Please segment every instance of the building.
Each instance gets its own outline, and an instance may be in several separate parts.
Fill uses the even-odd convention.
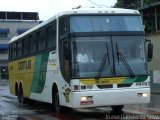
[[[8,44],[12,37],[16,36],[23,33],[24,32],[36,25],[40,23],[39,18],[39,16],[37,12],[14,12],[0,11],[0,79],[7,79],[8,77],[8,50],[9,46]]]
[[[157,2],[152,4],[140,7],[139,10],[141,13],[143,21],[144,26],[145,24],[146,39],[152,40],[151,41],[153,45],[153,58],[151,62],[149,62],[149,67],[151,75],[151,88],[152,92],[156,92],[160,93],[160,53],[159,55],[160,47],[160,2]]]

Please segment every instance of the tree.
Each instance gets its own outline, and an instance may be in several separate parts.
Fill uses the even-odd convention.
[[[141,1],[139,0],[117,0],[117,2],[114,7],[124,8],[128,8],[132,9],[140,7],[141,3]]]
[[[144,0],[144,5],[148,5],[154,3],[159,2],[159,0]]]
[[[117,0],[117,3],[113,6],[115,7],[124,8],[135,9],[141,7],[142,3],[140,2],[143,2],[144,7],[145,5],[149,5],[153,3],[159,2],[159,0]]]

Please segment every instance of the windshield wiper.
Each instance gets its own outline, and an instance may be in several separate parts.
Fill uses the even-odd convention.
[[[119,59],[121,59],[128,71],[132,77],[136,77],[135,76],[132,70],[127,61],[121,52],[119,52],[118,46],[116,42],[116,49],[118,62],[119,64]]]
[[[100,80],[98,79],[100,78],[105,65],[108,58],[108,64],[110,65],[109,53],[107,41],[106,43],[106,51],[107,51],[104,55],[100,65],[100,68],[99,68],[97,76],[95,78],[96,80]]]

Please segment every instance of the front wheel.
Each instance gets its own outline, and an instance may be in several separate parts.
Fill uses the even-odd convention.
[[[122,111],[122,110],[124,106],[125,105],[114,105],[116,106],[111,106],[112,110],[115,111]]]
[[[54,102],[53,100],[54,106],[54,108],[56,113],[60,113],[61,112],[61,108],[59,100],[59,93],[57,91],[54,96]]]

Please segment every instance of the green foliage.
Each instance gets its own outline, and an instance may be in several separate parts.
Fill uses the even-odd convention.
[[[141,5],[141,1],[139,0],[117,0],[117,2],[114,7],[124,8],[128,8],[132,9],[136,7],[139,7]]]
[[[115,7],[124,8],[135,9],[141,7],[142,3],[142,1],[143,1],[143,4],[144,6],[147,5],[158,2],[160,2],[159,0],[122,0],[117,0],[117,3],[113,6]]]
[[[148,5],[153,3],[160,2],[159,0],[144,0],[144,5]]]

